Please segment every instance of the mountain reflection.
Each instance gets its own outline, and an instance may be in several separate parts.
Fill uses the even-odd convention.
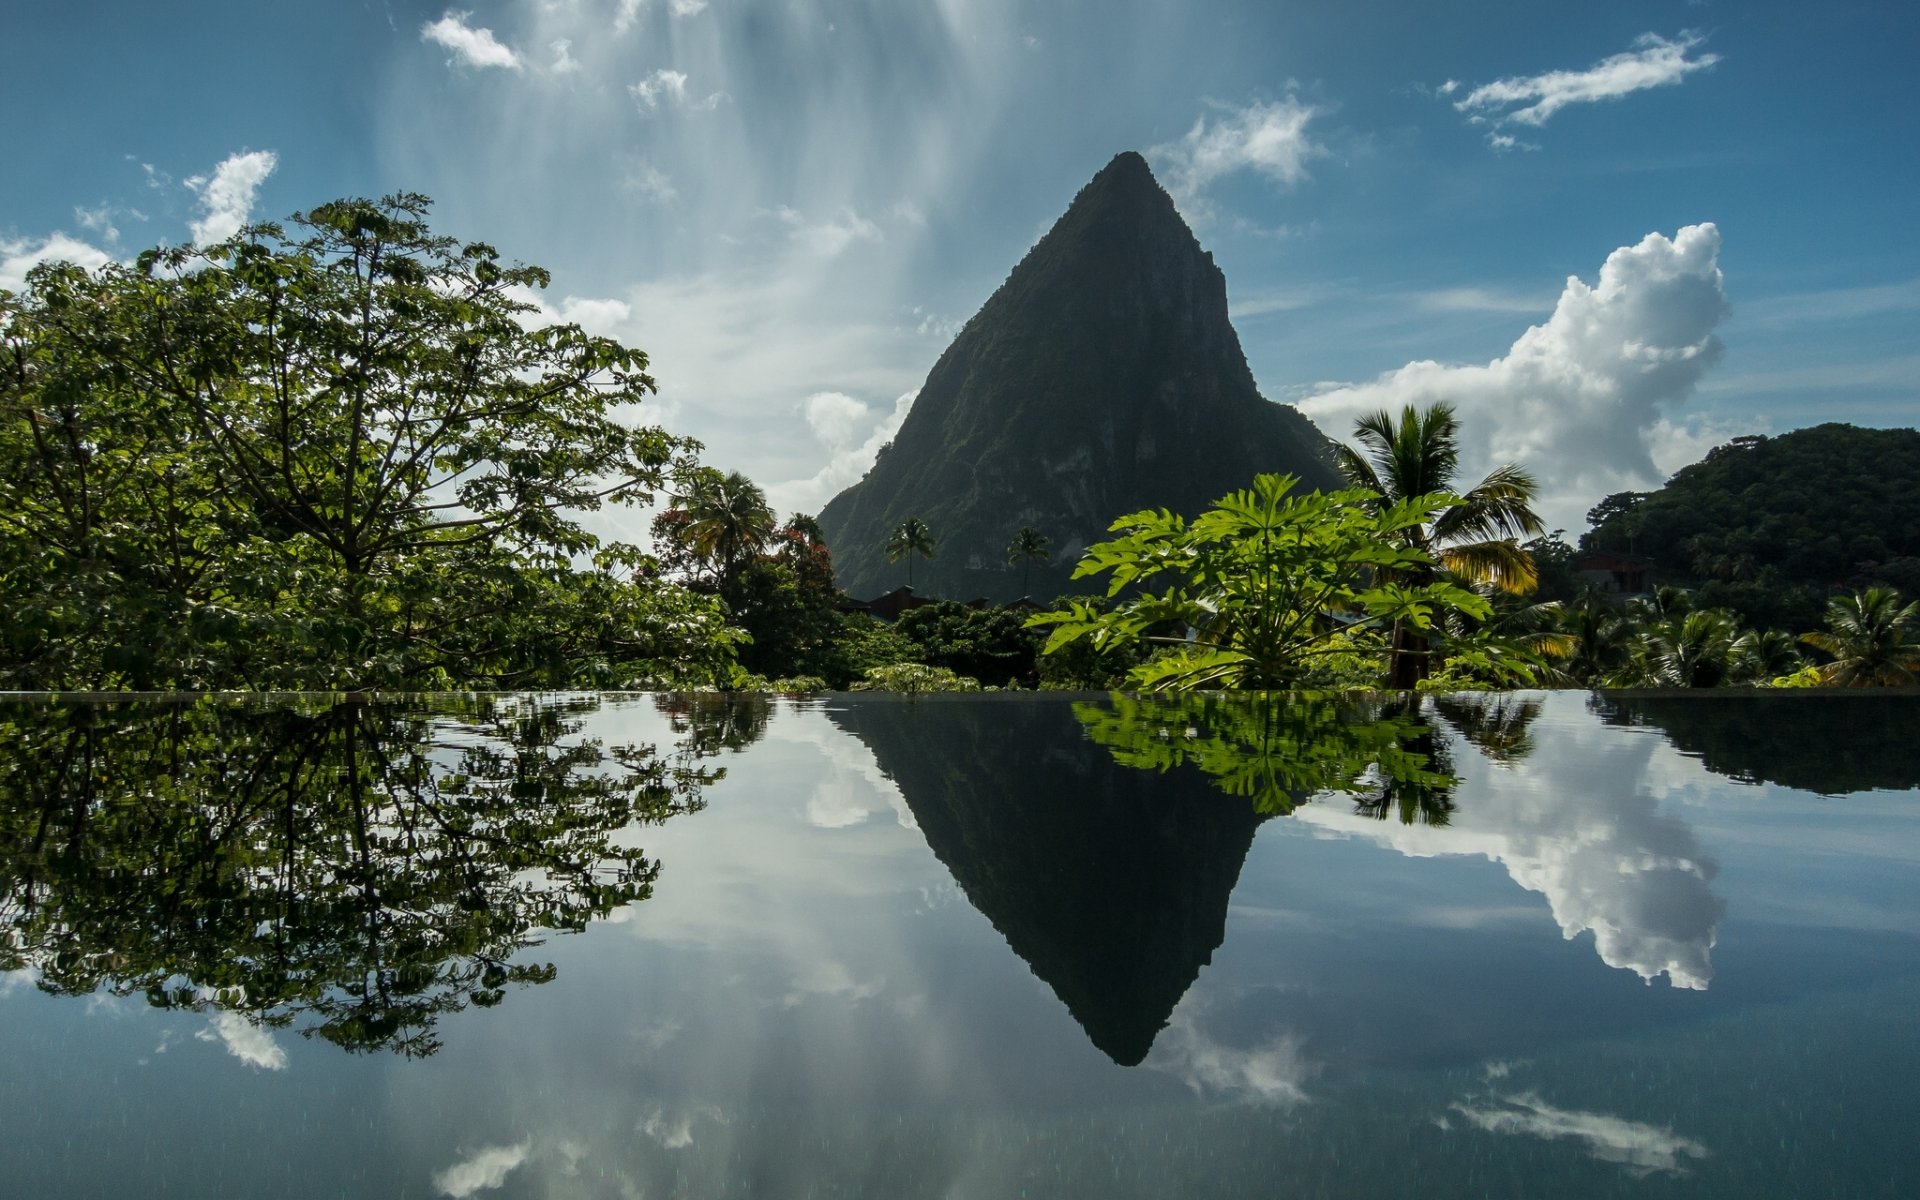
[[[1063,1002],[1097,1047],[1123,1066],[1139,1063],[1224,936],[1228,902],[1259,823],[1328,791],[1352,793],[1360,810],[1443,825],[1451,808],[1450,777],[1432,769],[1419,745],[1431,732],[1404,707],[1276,697],[1115,698],[1108,704],[1061,705],[1044,701],[859,702],[829,708],[830,719],[862,741],[897,787],[929,845],[972,903]]]
[[[285,1027],[353,1051],[425,1056],[439,1047],[435,1024],[443,1014],[500,1003],[508,986],[550,981],[553,967],[510,961],[549,931],[572,932],[650,894],[659,868],[640,851],[615,843],[618,831],[696,809],[711,774],[686,755],[669,762],[643,746],[605,747],[578,734],[594,699],[461,698],[419,702],[325,698],[261,705],[219,700],[109,705],[20,704],[0,709],[0,971],[33,970],[40,990],[63,995],[143,995],[152,1006],[207,1011],[221,1040],[258,1065],[285,1062],[268,1031]]]

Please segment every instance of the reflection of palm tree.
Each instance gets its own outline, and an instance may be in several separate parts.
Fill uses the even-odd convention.
[[[1007,549],[1007,561],[1010,566],[1018,562],[1023,562],[1023,576],[1022,595],[1028,595],[1028,580],[1032,563],[1036,561],[1045,562],[1050,558],[1050,539],[1032,528],[1023,526],[1016,532]]]
[[[1496,468],[1471,490],[1456,492],[1455,477],[1458,467],[1458,422],[1451,406],[1440,402],[1423,411],[1408,405],[1397,420],[1384,409],[1356,422],[1355,437],[1367,449],[1367,457],[1344,445],[1335,449],[1340,469],[1352,484],[1378,493],[1386,504],[1434,492],[1458,493],[1466,503],[1444,510],[1429,524],[1410,527],[1403,535],[1408,544],[1429,554],[1440,568],[1466,579],[1516,593],[1531,591],[1538,579],[1531,557],[1519,544],[1519,537],[1540,534],[1545,528],[1530,506],[1537,485],[1531,475],[1513,464]],[[1389,686],[1406,690],[1430,672],[1426,634],[1396,623]]]
[[[891,532],[885,545],[886,561],[897,562],[904,557],[908,562],[908,587],[912,588],[912,557],[916,554],[929,560],[934,556],[935,543],[929,527],[917,517],[909,517]]]
[[[696,473],[683,501],[690,518],[687,531],[692,549],[714,565],[721,592],[727,594],[737,573],[763,548],[774,532],[775,518],[763,491],[738,471],[724,474],[705,467]]]
[[[1835,661],[1821,668],[1821,680],[1829,685],[1848,687],[1909,686],[1920,683],[1920,608],[1920,601],[1900,606],[1900,595],[1887,588],[1869,588],[1866,592],[1831,600],[1827,612],[1828,631],[1804,634],[1801,640],[1833,656]]]

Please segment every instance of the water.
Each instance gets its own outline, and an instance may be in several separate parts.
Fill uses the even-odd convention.
[[[25,1196],[573,1197],[704,1196],[1898,1197],[1920,1193],[1910,1130],[1920,1079],[1920,762],[1918,697],[1590,697],[1564,694],[1390,708],[1274,701],[1173,703],[1009,697],[729,703],[630,697],[534,697],[350,704],[331,699],[0,706],[0,1193]]]

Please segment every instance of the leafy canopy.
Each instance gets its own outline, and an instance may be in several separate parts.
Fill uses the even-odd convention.
[[[1085,639],[1097,649],[1145,642],[1167,648],[1129,673],[1129,683],[1147,689],[1215,687],[1276,688],[1311,682],[1318,659],[1330,653],[1336,637],[1356,622],[1429,628],[1437,615],[1453,609],[1483,618],[1490,610],[1485,598],[1445,580],[1406,581],[1419,569],[1432,567],[1432,558],[1402,535],[1462,501],[1439,492],[1389,501],[1361,489],[1294,495],[1294,476],[1259,475],[1251,488],[1231,493],[1191,522],[1166,510],[1131,513],[1111,525],[1118,538],[1088,547],[1074,577],[1109,573],[1109,597],[1139,590],[1107,611],[1083,601],[1029,619],[1033,626],[1054,626],[1043,652],[1052,654]]]

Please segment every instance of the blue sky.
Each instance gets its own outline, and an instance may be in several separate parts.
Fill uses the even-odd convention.
[[[1544,478],[1549,519],[1570,529],[1603,493],[1651,484],[1729,435],[1832,421],[1910,426],[1920,412],[1920,239],[1914,232],[1920,117],[1912,86],[1920,7],[1901,3],[1259,3],[1224,0],[467,0],[463,4],[27,3],[0,14],[7,170],[0,174],[0,288],[47,254],[94,262],[275,217],[339,196],[416,189],[436,199],[436,226],[553,270],[550,309],[648,350],[663,392],[652,418],[703,440],[714,465],[748,471],[786,508],[816,508],[863,470],[942,348],[1093,173],[1120,149],[1143,150],[1227,275],[1241,339],[1267,396],[1300,403],[1336,437],[1366,408],[1448,398],[1468,419],[1470,468],[1519,457]]]

